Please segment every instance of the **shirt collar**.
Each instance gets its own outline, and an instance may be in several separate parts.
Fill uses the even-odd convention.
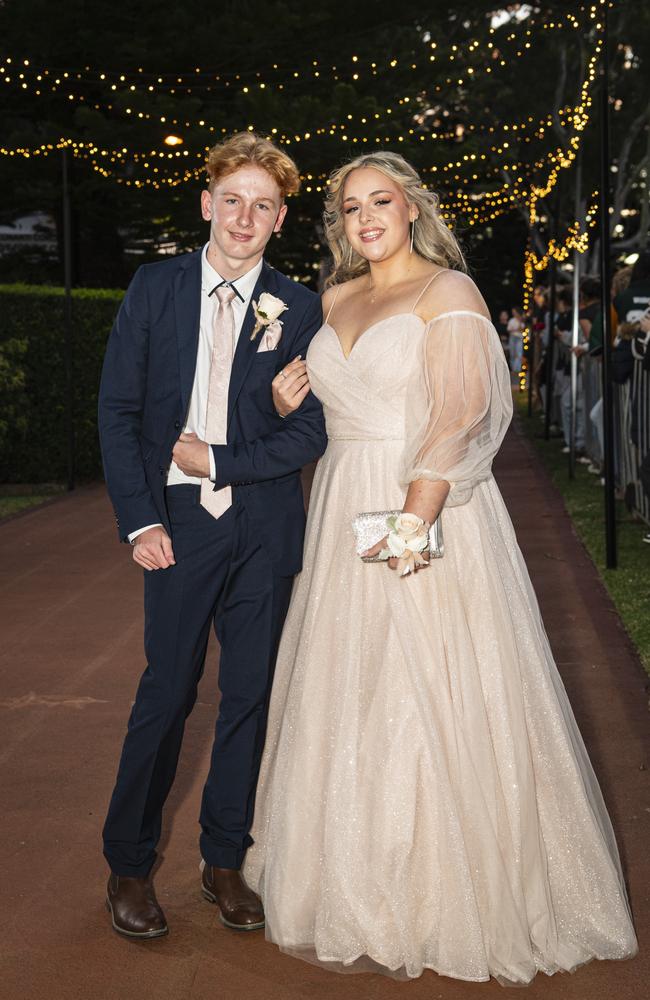
[[[263,267],[263,258],[250,270],[240,277],[230,282],[246,302],[250,299]],[[208,294],[218,285],[225,280],[209,262],[207,257],[208,243],[203,248],[201,259],[202,269],[202,291]]]

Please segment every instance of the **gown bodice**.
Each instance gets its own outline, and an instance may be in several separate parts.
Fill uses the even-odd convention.
[[[405,436],[405,423],[407,388],[414,368],[418,363],[426,324],[416,313],[402,313],[382,319],[368,327],[357,340],[346,360],[334,328],[326,321],[312,340],[306,357],[312,389],[323,405],[329,440],[403,440]]]

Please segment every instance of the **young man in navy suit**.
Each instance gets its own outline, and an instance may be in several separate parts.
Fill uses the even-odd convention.
[[[106,898],[114,929],[130,937],[149,939],[168,932],[151,880],[164,804],[174,778],[186,718],[195,702],[212,622],[221,646],[219,677],[221,700],[210,767],[200,814],[203,895],[218,905],[225,925],[251,931],[265,925],[261,902],[239,874],[248,845],[274,663],[294,577],[301,567],[305,515],[299,470],[324,452],[326,441],[322,407],[304,384],[299,361],[285,372],[302,406],[284,419],[273,408],[271,381],[306,350],[322,319],[319,297],[265,264],[263,254],[270,237],[281,229],[287,210],[285,196],[298,192],[299,174],[292,160],[269,141],[244,132],[211,149],[207,163],[209,185],[200,198],[203,218],[210,223],[209,243],[200,251],[139,268],[129,288],[108,341],[100,391],[99,426],[106,480],[122,541],[132,542],[134,561],[145,569],[145,647],[147,666],[137,690],[104,831],[104,853],[111,869]]]

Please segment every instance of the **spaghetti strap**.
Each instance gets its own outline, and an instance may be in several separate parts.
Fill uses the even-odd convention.
[[[325,323],[329,323],[329,319],[333,309],[338,297],[342,285],[340,284],[336,286],[336,290],[329,309],[326,317],[325,318]]]
[[[412,308],[411,313],[414,313],[418,303],[434,280],[449,269],[442,268],[428,280],[418,295],[414,303]]]

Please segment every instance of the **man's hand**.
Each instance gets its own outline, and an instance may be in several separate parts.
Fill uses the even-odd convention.
[[[279,372],[272,382],[272,392],[274,405],[277,412],[281,417],[285,417],[299,408],[310,391],[310,387],[306,364],[299,356]]]
[[[147,570],[165,569],[176,564],[170,538],[162,527],[157,526],[151,528],[136,537],[133,548],[133,560]]]
[[[184,474],[191,477],[208,478],[210,473],[209,446],[206,442],[202,441],[193,433],[182,433],[173,448],[172,457],[174,461]]]

